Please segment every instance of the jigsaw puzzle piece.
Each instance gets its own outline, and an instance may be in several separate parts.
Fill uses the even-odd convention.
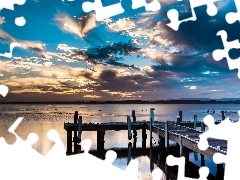
[[[162,170],[159,168],[155,168],[152,172],[152,180],[158,180],[162,178],[163,174]]]
[[[229,56],[229,50],[232,49],[238,49],[240,48],[240,44],[238,39],[233,41],[228,42],[227,39],[227,32],[224,30],[220,30],[222,31],[218,31],[217,36],[221,36],[222,41],[223,43],[224,49],[217,49],[213,51],[212,55],[215,60],[218,61],[223,60],[221,59],[226,58],[227,60],[228,66],[230,70],[237,69],[238,69],[238,78],[240,78],[240,58],[232,60]]]
[[[161,6],[159,2],[157,1],[159,0],[154,0],[150,3],[146,3],[146,0],[132,0],[132,9],[137,9],[141,7],[145,7],[146,11],[156,11],[160,10]]]
[[[4,97],[8,94],[9,88],[5,85],[0,85],[0,94]]]
[[[221,0],[189,0],[190,2],[191,9],[192,15],[192,17],[187,18],[183,20],[179,20],[179,13],[176,9],[172,9],[167,12],[167,15],[170,21],[171,22],[167,24],[169,27],[176,31],[178,30],[181,23],[189,21],[196,21],[197,18],[195,12],[194,8],[199,7],[205,5],[207,5],[207,13],[209,16],[213,16],[217,14],[218,10],[215,4],[214,3]]]
[[[177,165],[178,167],[178,174],[177,179],[182,180],[207,180],[207,178],[209,174],[209,168],[204,166],[199,169],[199,179],[192,178],[186,177],[185,176],[185,157],[181,156],[183,157],[175,157],[172,155],[168,155],[170,156],[167,156],[166,162],[168,165],[169,166],[173,166]]]
[[[54,142],[55,142],[54,146],[50,149],[46,155],[46,157],[58,157],[65,156],[65,148],[63,142],[62,142],[59,134],[56,130],[52,129],[48,131],[47,135],[48,139]]]
[[[240,21],[240,1],[238,0],[234,0],[237,10],[237,12],[230,12],[226,14],[225,18],[228,23],[231,24],[235,23],[236,21]]]
[[[89,12],[93,10],[95,10],[96,14],[96,19],[97,21],[101,21],[103,20],[111,17],[117,15],[124,13],[124,10],[121,5],[121,2],[112,5],[106,6],[104,7],[101,1],[102,0],[95,0],[93,3],[88,1],[83,3],[82,6],[83,11],[85,12]]]

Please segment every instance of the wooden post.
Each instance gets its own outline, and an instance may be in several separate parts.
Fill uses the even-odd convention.
[[[223,179],[224,175],[224,171],[223,164],[217,164],[216,178],[217,179]]]
[[[128,144],[128,152],[127,165],[128,165],[131,160],[132,154],[132,144],[130,141]]]
[[[201,166],[205,166],[205,162],[204,155],[201,154],[200,157],[201,155]]]
[[[205,130],[205,125],[203,121],[201,123],[201,131],[204,132]]]
[[[169,180],[169,168],[166,162],[165,163],[165,174],[166,180]]]
[[[154,108],[150,108],[150,117],[153,125],[154,123],[155,120],[154,119],[154,111],[155,109]]]
[[[66,154],[69,155],[73,154],[72,153],[72,131],[67,131],[67,150]]]
[[[74,135],[73,139],[74,143],[74,154],[77,154],[78,152],[78,140],[77,131],[74,131]],[[75,111],[74,118],[74,124],[78,124],[78,111]]]
[[[179,111],[180,123],[182,120],[182,111]]]
[[[82,116],[79,116],[78,121],[78,143],[82,142],[81,141],[82,129]],[[81,152],[81,145],[78,146],[79,150],[78,152]]]
[[[181,157],[183,154],[183,150],[182,141],[182,137],[183,136],[179,135],[179,156]]]
[[[177,125],[180,125],[180,116],[177,116]]]
[[[132,110],[132,114],[133,122],[136,122],[136,119],[135,110]],[[135,130],[133,130],[133,137],[136,138],[137,136],[137,131]]]
[[[146,130],[144,127],[142,130],[142,149],[145,150],[146,150],[146,141],[147,137]]]
[[[153,157],[153,151],[151,146],[150,149],[150,172],[152,172],[154,168]]]
[[[151,117],[150,120],[150,147],[152,147],[152,122],[153,122]]]
[[[165,121],[165,146],[166,152],[168,152],[169,144],[169,139],[168,126],[168,121]]]
[[[183,156],[184,156],[186,161],[189,161],[189,149],[187,147],[183,147]]]
[[[128,140],[131,140],[132,139],[131,126],[131,121],[130,116],[127,116],[128,132]]]
[[[224,111],[221,111],[222,116],[222,120],[226,120],[225,119]]]
[[[197,115],[194,115],[194,128],[192,129],[196,129],[197,125]]]
[[[104,154],[104,141],[105,143],[104,139],[105,131],[97,131],[97,151],[102,157]]]

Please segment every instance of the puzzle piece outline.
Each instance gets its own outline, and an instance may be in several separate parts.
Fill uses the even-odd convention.
[[[185,177],[185,157],[183,156],[179,157],[175,157],[172,155],[168,155],[166,159],[166,162],[168,166],[173,166],[177,165],[178,167],[178,172],[177,179],[180,180],[207,180],[207,178],[209,174],[209,168],[205,166],[199,168],[199,177],[198,179],[187,177]]]
[[[228,38],[227,32],[224,30],[219,30],[216,35],[221,37],[224,48],[225,49],[217,49],[212,52],[213,59],[216,61],[219,61],[226,57],[228,65],[228,66],[230,70],[237,69],[238,69],[238,77],[240,80],[240,58],[234,59],[234,60],[230,58],[229,53],[230,50],[234,48],[237,49],[239,49],[240,48],[240,44],[238,39],[231,41],[227,41],[227,36]]]
[[[165,24],[174,30],[177,31],[179,28],[180,24],[184,23],[182,22],[192,21],[196,21],[197,19],[196,14],[194,9],[198,7],[200,7],[204,5],[207,5],[207,13],[209,16],[213,16],[217,14],[218,12],[218,10],[215,4],[214,6],[214,3],[221,0],[200,0],[202,1],[196,0],[188,0],[190,1],[190,5],[191,9],[192,17],[187,18],[179,21],[179,13],[176,9],[172,9],[167,12],[167,17],[169,18],[170,22],[171,23]]]
[[[226,155],[218,153],[214,153],[213,160],[216,164],[220,164],[225,163],[225,165],[224,180],[239,179],[240,177],[240,173],[238,169],[239,166],[236,165],[236,162],[239,162],[240,158],[240,154],[239,154],[238,150],[240,147],[237,143],[238,139],[240,135],[239,129],[240,127],[240,121],[235,122],[231,122],[229,118],[228,117],[220,123],[216,125],[215,126],[214,119],[211,115],[207,115],[203,120],[205,124],[209,127],[209,129],[201,134],[199,137],[200,138],[198,146],[200,150],[206,150],[209,146],[207,139],[209,138],[213,138],[227,140],[227,153]],[[240,111],[238,111],[239,117],[240,115]]]
[[[84,12],[86,12],[95,11],[96,15],[96,21],[102,21],[108,18],[110,18],[114,16],[119,15],[125,12],[121,4],[121,1],[123,0],[119,0],[119,3],[111,4],[113,5],[103,6],[103,5],[101,0],[94,0],[94,2],[91,2],[87,1],[82,4],[82,8]],[[137,9],[141,7],[145,7],[146,11],[157,11],[161,9],[161,6],[158,0],[154,0],[150,3],[147,3],[146,0],[132,0],[132,9]]]

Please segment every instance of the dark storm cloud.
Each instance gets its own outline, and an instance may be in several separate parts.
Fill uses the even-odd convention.
[[[172,41],[177,45],[183,44],[196,49],[199,51],[207,52],[211,52],[216,49],[223,48],[222,42],[220,37],[216,35],[219,30],[226,30],[229,36],[229,40],[237,39],[240,38],[240,33],[236,30],[240,28],[240,24],[237,22],[231,25],[228,24],[225,19],[225,15],[229,12],[235,12],[236,8],[233,0],[230,0],[226,7],[219,8],[218,14],[212,17],[207,14],[206,11],[207,6],[203,6],[195,8],[195,12],[197,17],[197,21],[190,21],[182,23],[179,27],[179,31],[175,31],[168,27],[166,24],[170,22],[167,16],[167,11],[171,8],[167,6],[162,8],[161,15],[165,17],[164,23],[165,25],[165,29],[168,30],[168,39]],[[174,7],[179,9],[180,14],[179,19],[184,19],[188,18],[192,16],[190,9],[190,7],[186,8],[184,12],[180,11],[181,4],[185,6],[187,1],[183,1],[171,6],[172,9]],[[189,4],[186,5],[189,6]]]
[[[136,53],[140,48],[137,47],[129,41],[130,42],[125,43],[121,42],[117,43],[112,43],[112,45],[93,47],[95,48],[90,48],[86,50],[78,50],[74,51],[71,55],[71,57],[77,59],[78,56],[84,57],[85,60],[95,65],[98,64],[111,65],[119,67],[123,67],[126,68],[139,70],[140,69],[133,65],[129,65],[122,62],[125,59],[121,56],[125,56]]]

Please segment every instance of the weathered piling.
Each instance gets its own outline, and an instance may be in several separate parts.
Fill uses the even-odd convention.
[[[166,152],[168,152],[169,144],[169,138],[168,125],[168,121],[165,121],[165,148]]]
[[[80,143],[81,142],[82,128],[82,116],[79,116],[78,119],[78,136],[77,143]],[[81,145],[78,145],[78,152],[81,152]]]
[[[132,155],[132,144],[130,141],[128,144],[128,154],[127,161],[127,165],[130,163]]]
[[[132,115],[133,121],[135,124],[136,120],[136,117],[135,110],[132,110]],[[135,130],[133,130],[133,137],[136,138],[137,136],[137,131]]]
[[[220,180],[223,178],[224,174],[224,169],[223,164],[217,164],[216,178]]]
[[[179,111],[180,123],[182,120],[182,111]]]
[[[183,146],[183,156],[184,156],[186,161],[189,161],[189,154],[190,150],[186,147]]]
[[[104,155],[104,144],[105,140],[104,142],[105,131],[97,131],[97,151],[101,156]]]
[[[150,147],[152,147],[152,127],[153,129],[152,124],[153,124],[152,121],[153,123],[152,118],[150,118]]]
[[[143,128],[142,131],[142,146],[143,150],[146,150],[146,138],[147,140],[146,128]]]
[[[201,125],[201,131],[204,132],[205,130],[205,124],[202,120]]]
[[[72,153],[72,131],[67,131],[67,150],[66,154],[69,155],[73,154]]]
[[[225,120],[225,112],[223,111],[221,111],[222,116],[222,120]]]
[[[194,115],[194,125],[193,129],[196,129],[197,125],[197,115]]]
[[[153,125],[155,120],[154,117],[154,111],[155,109],[154,108],[150,108],[150,117]]]
[[[180,116],[177,116],[177,125],[181,124],[180,123]]]
[[[131,126],[131,121],[130,116],[127,116],[128,132],[128,140],[131,140],[132,139]]]
[[[179,135],[179,144],[178,142],[179,146],[179,155],[180,157],[183,156],[183,148],[182,141],[182,137],[183,136]]]
[[[200,154],[201,160],[201,166],[205,166],[205,159],[204,155]]]
[[[78,139],[77,132],[75,129],[74,134],[73,140],[74,144],[74,154],[77,154],[78,152]],[[74,124],[77,124],[78,122],[78,111],[75,111],[74,116]]]

